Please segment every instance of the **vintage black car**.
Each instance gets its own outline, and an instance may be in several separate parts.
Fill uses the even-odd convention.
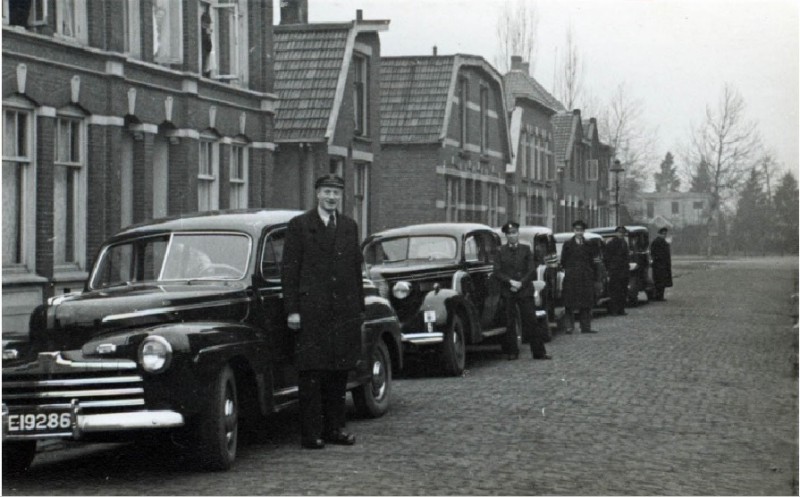
[[[557,327],[557,319],[556,308],[559,296],[559,259],[557,251],[556,242],[551,229],[543,226],[521,225],[519,229],[519,242],[532,248],[537,265],[537,280],[543,282],[545,286],[540,293],[542,300],[542,305],[547,314],[548,327],[545,340],[550,340],[552,336],[552,329]],[[502,237],[502,228],[495,228],[494,231]]]
[[[587,242],[596,246],[599,256],[594,262],[596,266],[598,278],[596,287],[599,291],[596,294],[596,300],[595,307],[604,307],[608,305],[610,301],[608,294],[608,274],[602,259],[604,246],[601,236],[589,231],[584,231],[584,238]],[[562,290],[564,275],[563,269],[560,265],[560,261],[563,244],[573,236],[574,232],[563,232],[554,234],[554,238],[556,241],[556,249],[559,262],[559,270],[557,278],[558,283],[557,288],[557,305],[563,306]]]
[[[512,333],[521,344],[521,321],[518,311],[513,326],[507,326],[504,302],[500,297],[500,282],[492,277],[494,258],[501,243],[499,236],[489,226],[473,223],[440,223],[415,225],[392,229],[371,235],[363,242],[362,247],[369,277],[378,288],[381,295],[389,299],[401,322],[403,343],[407,353],[437,351],[446,374],[455,375],[463,374],[466,358],[466,344],[501,343]],[[537,318],[546,319],[545,310],[537,310]],[[544,283],[535,282],[537,295]]]
[[[2,378],[3,468],[8,471],[23,471],[32,461],[37,440],[56,438],[91,441],[130,440],[159,431],[181,438],[202,467],[215,470],[228,469],[236,458],[239,426],[269,423],[267,415],[297,403],[296,372],[292,364],[294,332],[288,329],[283,308],[280,268],[286,225],[300,211],[276,210],[249,210],[200,214],[155,221],[126,229],[103,243],[82,294],[54,297],[32,313],[28,340],[4,342]],[[367,416],[382,416],[390,406],[393,373],[403,366],[399,322],[390,304],[369,281],[365,280],[366,320],[362,329],[363,360],[348,381],[356,408]]]
[[[628,231],[627,240],[630,252],[630,276],[628,288],[628,304],[634,306],[639,304],[639,292],[644,292],[648,300],[655,297],[655,288],[652,273],[651,260],[649,248],[649,230],[643,226],[625,226]],[[614,236],[615,226],[592,228],[587,231],[603,236],[604,243]]]

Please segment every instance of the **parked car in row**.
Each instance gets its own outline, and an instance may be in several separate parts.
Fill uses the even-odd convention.
[[[639,304],[639,292],[645,292],[647,299],[653,299],[655,295],[655,288],[653,279],[649,246],[649,232],[647,227],[633,225],[624,227],[628,230],[627,241],[630,253],[630,276],[628,288],[628,304],[634,306]],[[587,231],[602,236],[604,243],[615,236],[615,226],[592,228]]]
[[[415,225],[391,229],[370,235],[362,244],[368,277],[376,284],[381,295],[389,299],[401,322],[404,350],[409,353],[434,352],[438,354],[438,361],[449,375],[460,375],[465,370],[467,344],[500,343],[511,332],[521,344],[521,318],[518,312],[514,323],[507,323],[504,302],[501,298],[499,281],[492,277],[494,258],[501,243],[499,236],[487,225],[471,223],[436,223]],[[542,281],[535,284],[538,307],[536,313],[538,319],[546,320],[546,312],[541,306]]]
[[[288,330],[283,304],[280,271],[286,225],[300,211],[275,210],[250,210],[200,214],[154,221],[125,229],[102,244],[82,294],[53,297],[32,313],[28,341],[4,340],[2,379],[3,466],[5,471],[21,471],[33,460],[37,440],[58,439],[113,441],[141,437],[144,433],[167,432],[183,440],[201,465],[213,470],[228,469],[236,458],[239,428],[245,424],[268,423],[268,415],[298,402],[297,375],[293,363],[294,331]],[[365,281],[366,319],[362,328],[363,358],[347,382],[357,409],[367,416],[382,416],[390,407],[393,374],[403,366],[400,324],[390,304],[369,281]]]

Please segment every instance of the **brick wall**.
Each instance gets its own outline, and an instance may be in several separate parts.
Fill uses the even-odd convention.
[[[444,221],[444,209],[436,209],[436,200],[444,200],[444,178],[436,173],[436,167],[440,160],[440,147],[434,144],[405,146],[385,145],[382,150],[380,162],[373,177],[380,185],[382,192],[374,197],[378,202],[372,231],[376,232],[389,228],[411,224]]]

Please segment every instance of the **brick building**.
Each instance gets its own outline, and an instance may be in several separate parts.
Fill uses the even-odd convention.
[[[374,174],[383,186],[377,205],[374,230],[422,222],[480,222],[495,226],[505,222],[507,214],[507,193],[505,183],[505,171],[512,157],[502,76],[480,56],[462,55],[438,56],[434,48],[433,56],[384,57],[381,66],[381,165]]]
[[[32,308],[50,296],[81,289],[100,242],[121,227],[151,218],[201,210],[265,205],[272,192],[274,94],[272,61],[261,54],[272,51],[272,3],[241,0],[35,0],[25,1],[3,0],[2,62],[3,74],[3,330],[27,330],[27,320]]]
[[[379,33],[388,29],[389,21],[364,21],[359,10],[355,21],[349,23],[307,24],[304,2],[294,2],[301,9],[290,15],[283,9],[281,25],[274,28],[275,90],[279,97],[275,121],[275,141],[277,145],[271,204],[278,207],[307,209],[315,206],[314,179],[324,173],[333,172],[342,176],[346,183],[343,211],[357,220],[363,238],[370,232],[375,214],[374,191],[380,191],[380,178],[373,178],[380,149],[380,72],[381,62]]]
[[[515,154],[509,169],[507,179],[511,186],[508,205],[509,217],[524,225],[536,225],[554,228],[556,220],[556,208],[558,204],[556,167],[554,155],[553,128],[551,118],[558,111],[563,109],[563,105],[545,90],[529,73],[529,62],[523,62],[521,56],[511,56],[511,69],[504,77],[505,91],[508,111],[510,115],[510,132]]]

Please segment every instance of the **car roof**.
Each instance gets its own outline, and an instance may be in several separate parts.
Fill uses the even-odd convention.
[[[288,223],[291,219],[304,212],[300,210],[272,209],[254,208],[256,209],[242,209],[199,212],[157,219],[137,224],[124,229],[111,238],[115,239],[155,232],[192,231],[202,230],[223,231],[244,231],[256,236],[260,233],[263,228],[268,226]]]
[[[559,233],[556,233],[553,235],[557,243],[562,243],[574,236],[574,232],[563,232]],[[601,235],[588,231],[584,231],[584,237],[588,240],[597,239],[601,239],[602,237]]]
[[[616,231],[616,226],[609,226],[605,227],[590,228],[586,231],[596,233],[603,235],[612,234]],[[649,231],[645,226],[637,225],[625,225],[625,227],[629,232],[634,231]]]
[[[529,225],[519,226],[519,232],[520,236],[525,238],[534,236],[540,234],[552,234],[552,230],[550,228],[543,226]],[[494,228],[493,230],[497,233],[502,235],[502,228]]]
[[[459,237],[469,232],[480,230],[493,231],[491,227],[487,225],[478,223],[424,223],[394,228],[371,234],[368,239],[381,238],[385,238],[405,236],[436,235],[447,235]]]

